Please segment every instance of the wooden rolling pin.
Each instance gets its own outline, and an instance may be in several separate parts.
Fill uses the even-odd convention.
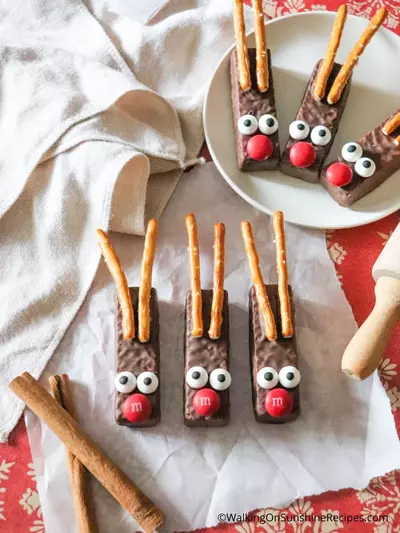
[[[383,357],[393,329],[400,317],[400,223],[388,241],[373,267],[372,273],[376,282],[375,291],[376,301],[373,311],[359,329],[345,350],[342,360],[342,369],[345,374],[356,380],[363,380],[370,376],[378,366]]]

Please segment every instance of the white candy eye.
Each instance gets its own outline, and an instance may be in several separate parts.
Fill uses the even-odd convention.
[[[258,123],[258,127],[261,132],[262,133],[266,135],[271,135],[277,131],[279,126],[278,120],[273,115],[269,114],[266,114],[261,116]]]
[[[300,120],[295,120],[297,121],[292,122],[289,127],[289,136],[296,140],[303,140],[309,135],[310,129],[309,125],[305,122]]]
[[[203,387],[207,384],[208,379],[208,375],[206,370],[202,367],[198,366],[194,366],[187,371],[186,376],[186,382],[191,388],[195,389],[199,389]]]
[[[125,371],[118,373],[116,377],[114,382],[116,390],[121,393],[131,393],[136,387],[137,382],[136,378],[134,374],[128,371]]]
[[[354,142],[351,142],[347,143],[343,146],[341,154],[344,160],[351,163],[355,163],[356,161],[362,157],[363,150],[359,144]]]
[[[258,371],[257,376],[257,381],[258,385],[264,389],[271,389],[275,387],[278,383],[279,379],[277,371],[271,367],[265,367]]]
[[[140,373],[137,379],[137,386],[139,391],[144,394],[151,394],[155,392],[158,388],[159,382],[158,378],[155,373],[148,371]]]
[[[332,136],[330,130],[324,126],[319,125],[313,128],[311,132],[311,140],[314,145],[319,146],[324,146],[328,144],[331,140]]]
[[[376,168],[376,166],[373,160],[367,157],[363,157],[358,160],[357,161],[354,168],[357,174],[364,178],[368,178],[372,176],[375,172]]]
[[[299,383],[301,378],[299,370],[293,366],[286,366],[280,370],[279,375],[279,380],[282,386],[286,388],[292,388],[296,387]]]
[[[246,135],[251,135],[255,133],[257,131],[258,127],[258,122],[256,118],[252,115],[243,115],[238,121],[238,129],[241,134]]]
[[[219,368],[212,371],[210,375],[210,385],[214,390],[221,391],[226,390],[230,386],[231,382],[231,377],[230,373],[226,370],[221,368]]]

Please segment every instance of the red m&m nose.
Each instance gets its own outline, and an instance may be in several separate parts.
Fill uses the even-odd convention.
[[[271,141],[268,136],[263,135],[259,134],[250,138],[247,144],[247,150],[248,154],[251,158],[255,160],[260,161],[267,159],[272,155],[273,150],[273,146]]]
[[[220,398],[216,391],[212,389],[205,388],[198,391],[193,398],[192,403],[194,409],[200,416],[207,417],[211,416],[219,410],[220,406]]]
[[[298,142],[292,146],[289,153],[289,157],[292,164],[297,167],[301,168],[305,168],[311,166],[314,162],[316,157],[316,153],[314,147],[310,143],[306,142]]]
[[[326,180],[330,183],[337,186],[342,187],[349,184],[351,182],[353,173],[351,168],[346,164],[341,162],[337,162],[330,165],[326,171]]]
[[[123,405],[123,415],[129,422],[133,423],[142,422],[146,420],[150,417],[152,409],[151,402],[145,395],[137,393],[130,396],[126,399]]]
[[[285,389],[277,388],[269,391],[265,399],[265,409],[268,414],[274,417],[279,417],[290,414],[293,408],[293,400],[289,392]]]

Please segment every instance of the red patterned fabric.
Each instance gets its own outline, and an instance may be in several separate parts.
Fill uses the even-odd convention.
[[[260,510],[254,520],[233,524],[224,524],[207,530],[207,533],[282,533],[287,531],[295,533],[329,533],[349,531],[355,533],[400,533],[400,472],[393,472],[383,477],[372,480],[368,488],[362,491],[346,490],[335,493],[329,493],[296,501],[287,509],[276,511],[269,509]],[[359,324],[366,318],[373,305],[373,281],[371,275],[371,267],[400,219],[397,213],[381,221],[361,228],[331,232],[327,234],[327,246],[348,299]],[[44,529],[26,432],[22,420],[11,436],[9,445],[0,445],[0,533],[44,533]],[[393,337],[380,370],[382,381],[390,399],[397,429],[400,436],[400,324]],[[264,8],[267,15],[274,17],[307,10],[336,10],[341,1],[333,0],[319,0],[318,4],[312,0],[264,0]],[[347,0],[351,13],[369,17],[383,4],[391,11],[386,26],[400,35],[400,2],[396,0]],[[322,520],[311,522],[306,519],[312,516],[319,516]],[[381,515],[389,516],[387,521],[378,520]],[[297,517],[305,521],[288,521]]]

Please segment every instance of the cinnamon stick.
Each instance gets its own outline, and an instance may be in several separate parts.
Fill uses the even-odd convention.
[[[59,405],[56,401],[29,373],[25,372],[10,382],[9,387],[55,434],[69,449],[72,454],[92,473],[105,488],[131,515],[143,529],[147,533],[154,533],[159,526],[164,522],[163,514],[99,447],[85,432],[68,412]]]
[[[89,473],[80,461],[66,448],[67,463],[70,479],[75,510],[79,533],[97,533],[98,529],[94,509],[91,491]],[[75,407],[72,396],[71,384],[67,374],[50,376],[49,383],[54,397],[59,404],[75,419],[77,419]]]

